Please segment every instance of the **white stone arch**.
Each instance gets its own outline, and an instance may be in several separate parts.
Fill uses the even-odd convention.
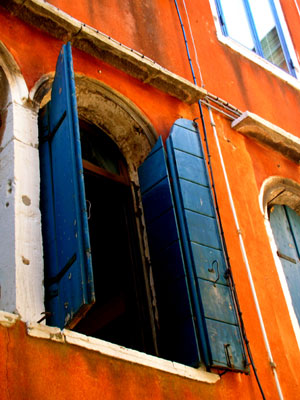
[[[16,62],[4,44],[0,40],[0,105],[1,117],[0,148],[2,148],[17,134],[15,121],[18,116],[18,113],[21,107],[27,102],[28,96],[28,91],[26,83]]]
[[[157,139],[157,135],[153,127],[148,119],[134,103],[118,92],[101,82],[95,79],[78,74],[75,74],[76,93],[79,118],[83,119],[99,127],[106,132],[107,135],[111,137],[118,146],[128,165],[130,177],[132,178],[136,177],[137,168],[145,158]],[[50,92],[53,80],[54,73],[50,73],[41,78],[30,92],[30,97],[35,104],[41,107],[50,100]]]
[[[26,83],[21,73],[20,69],[18,65],[4,44],[0,40],[0,66],[3,70],[5,74],[8,81],[11,94],[11,99],[21,104],[27,101],[28,95],[28,91]]]
[[[269,217],[269,211],[272,206],[276,204],[281,205],[286,205],[295,210],[300,215],[300,183],[288,178],[277,176],[273,176],[268,178],[264,181],[260,191],[259,201],[261,210],[264,216],[265,224],[277,271],[284,295],[292,324],[298,345],[300,350],[300,326],[293,307],[292,300],[281,261],[277,253],[277,247],[270,222]]]

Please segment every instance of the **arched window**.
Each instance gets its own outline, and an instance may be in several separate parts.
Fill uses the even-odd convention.
[[[41,181],[41,205],[45,276],[45,305],[48,324],[72,329],[79,332],[152,354],[157,354],[154,321],[149,283],[150,270],[145,268],[146,253],[140,254],[143,244],[137,203],[138,199],[135,193],[138,166],[151,148],[151,130],[135,110],[98,82],[78,77],[78,106],[72,100],[75,96],[74,80],[70,79],[71,73],[60,69],[66,61],[62,52],[52,87],[51,101],[40,110],[39,127],[39,142]],[[67,68],[71,67],[71,63],[67,62]]]
[[[270,238],[271,247],[275,258],[275,263],[281,285],[297,341],[300,343],[300,325],[299,288],[300,284],[299,263],[299,245],[300,241],[299,237],[300,205],[300,184],[288,178],[277,176],[271,176],[264,183],[261,190],[261,203],[262,211],[265,217],[266,228]]]
[[[247,369],[247,365],[235,302],[228,277],[223,249],[198,130],[193,120],[180,119],[174,123],[167,141],[167,156],[161,136],[154,145],[148,138],[146,121],[132,107],[130,117],[126,111],[126,102],[119,106],[116,100],[111,109],[107,109],[110,100],[97,90],[101,85],[89,92],[79,89],[77,108],[70,44],[64,45],[59,57],[50,101],[40,113],[40,137],[41,205],[45,268],[45,284],[47,323],[62,328],[66,327],[129,347],[160,355],[170,359],[198,367],[201,363],[239,371]],[[95,105],[100,97],[102,101],[101,106]]]

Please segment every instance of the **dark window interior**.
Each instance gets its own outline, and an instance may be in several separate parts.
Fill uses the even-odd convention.
[[[77,325],[74,330],[81,333],[103,339],[121,345],[150,353],[153,353],[153,344],[144,277],[139,249],[135,218],[133,210],[132,196],[124,160],[115,143],[99,129],[81,122],[81,138],[84,175],[89,227],[96,298],[96,302],[87,314]]]

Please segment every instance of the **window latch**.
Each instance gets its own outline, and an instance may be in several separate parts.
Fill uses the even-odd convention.
[[[69,269],[73,264],[76,260],[77,256],[75,252],[71,258],[70,258],[66,264],[58,274],[53,277],[49,278],[45,280],[45,286],[49,286],[55,283],[58,283]]]
[[[228,367],[233,368],[234,366],[233,357],[231,348],[230,344],[224,344],[224,349],[227,363]]]
[[[47,141],[51,141],[55,135],[62,123],[66,116],[66,111],[64,111],[64,112],[54,128],[49,134],[41,138],[40,141],[43,143]]]

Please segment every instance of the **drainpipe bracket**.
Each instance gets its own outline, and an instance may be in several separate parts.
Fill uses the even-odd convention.
[[[277,366],[275,362],[274,361],[270,361],[270,365],[272,369],[272,370],[277,368]]]

